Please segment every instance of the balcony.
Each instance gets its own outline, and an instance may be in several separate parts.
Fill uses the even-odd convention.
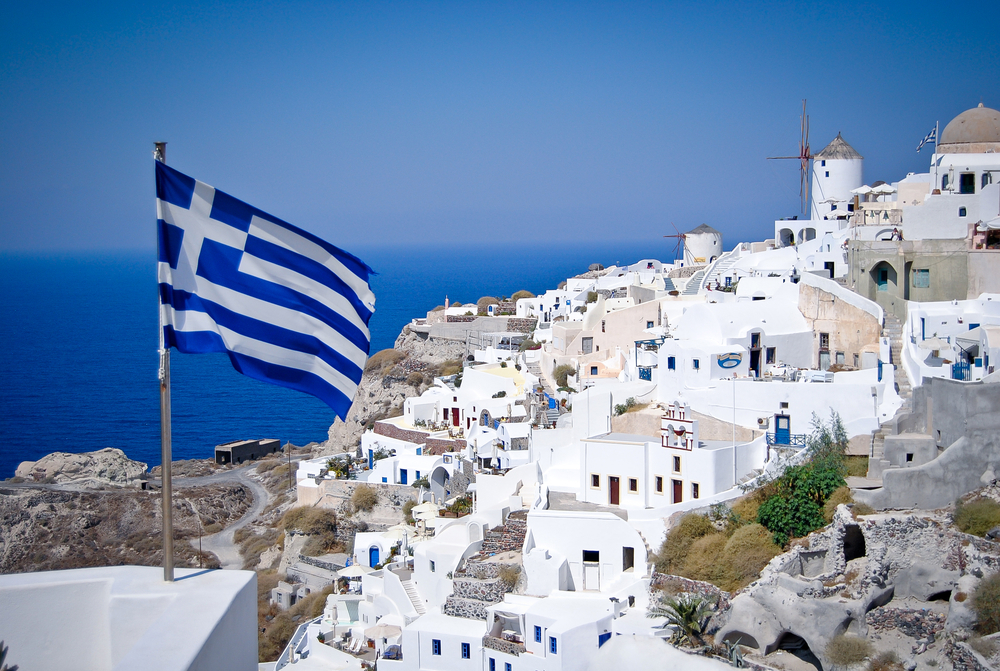
[[[641,366],[638,368],[639,378],[640,380],[651,381],[652,379],[652,366]]]
[[[483,637],[483,647],[503,653],[517,656],[526,652],[526,648],[524,644],[518,640],[519,636],[515,635],[506,634],[504,638],[487,635]]]
[[[783,446],[806,447],[807,434],[786,434],[766,433],[767,444],[770,446]]]

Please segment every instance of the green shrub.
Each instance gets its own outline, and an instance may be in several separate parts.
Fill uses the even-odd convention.
[[[536,296],[532,292],[525,290],[518,290],[511,296],[511,300],[516,303],[518,300],[526,298],[533,298]]]
[[[429,488],[429,482],[426,476],[413,480],[412,487],[418,489],[421,487]]]
[[[378,501],[378,495],[375,489],[365,484],[361,484],[352,492],[351,501],[352,506],[355,511],[370,511],[374,508]]]
[[[691,547],[695,540],[715,532],[715,528],[707,517],[694,513],[688,513],[681,518],[675,527],[670,530],[655,560],[656,571],[663,573],[676,573],[681,570]]]
[[[956,525],[963,532],[982,537],[990,530],[1000,524],[1000,504],[990,499],[981,497],[964,504],[960,501],[957,505],[953,518]]]
[[[766,497],[759,507],[757,520],[771,532],[775,543],[784,546],[791,537],[801,537],[825,525],[823,506],[835,491],[844,485],[844,454],[848,441],[842,422],[836,412],[832,412],[829,426],[814,415],[813,422],[813,431],[808,440],[809,461],[803,464],[786,468],[780,476],[763,487],[761,495]]]
[[[832,522],[837,506],[841,504],[846,504],[853,503],[853,497],[850,488],[845,486],[839,488],[832,493],[824,505],[823,510],[824,519],[828,523]]]
[[[981,635],[988,635],[1000,631],[1000,571],[982,579],[974,592],[972,606],[978,617],[977,629]]]
[[[619,416],[631,411],[632,409],[637,407],[637,402],[634,397],[630,397],[626,399],[625,404],[619,404],[615,405],[614,410],[614,415]]]
[[[588,292],[586,303],[596,303],[598,299],[599,295],[595,290]]]
[[[871,643],[866,639],[855,636],[843,635],[838,635],[829,642],[825,651],[827,658],[836,666],[847,666],[859,663],[873,654],[874,650]]]
[[[576,369],[573,365],[563,364],[556,367],[553,371],[553,377],[556,382],[558,387],[562,388],[567,387],[567,377],[576,374]]]
[[[524,340],[523,340],[519,347],[519,351],[522,352],[530,350],[536,350],[541,348],[541,344],[529,338]]]

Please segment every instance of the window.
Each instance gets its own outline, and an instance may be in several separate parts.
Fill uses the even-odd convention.
[[[821,167],[825,167],[826,165],[826,160],[821,160]]]
[[[787,402],[780,402],[779,405],[780,409],[788,409],[789,407],[789,403]]]
[[[825,171],[825,177],[829,177],[830,175],[829,171]]]
[[[984,172],[981,177],[981,189],[986,187],[987,185],[992,183],[992,174],[989,172]]]
[[[535,642],[542,643],[542,628],[536,625],[534,628],[534,634]]]
[[[700,360],[698,359],[693,359],[692,362],[692,366],[694,370],[700,370]]]
[[[506,662],[505,665],[505,671],[512,671],[512,664],[508,662]]]
[[[601,325],[601,330],[603,334],[605,331],[605,324],[606,324],[605,320],[602,320]]]
[[[751,349],[759,349],[761,346],[760,337],[761,333],[751,333]]]
[[[673,456],[673,472],[678,473],[681,471],[681,457],[677,456]]]
[[[836,352],[835,359],[836,363],[839,364],[844,364],[846,363],[845,354],[844,352]]]
[[[629,478],[629,491],[632,492],[637,492],[638,490],[637,478]]]
[[[496,667],[495,660],[494,658],[490,658],[489,661],[489,671],[496,671]]]
[[[594,376],[598,375],[598,367],[596,366],[591,366],[590,371],[590,375]]]
[[[464,641],[461,645],[461,649],[462,659],[470,659],[471,655],[470,644]]]
[[[646,324],[646,328],[649,329],[654,327],[654,322],[652,321],[647,321]]]
[[[909,463],[913,461],[914,454],[912,453],[906,453],[905,457],[905,461]]]
[[[676,365],[675,361],[675,357],[671,356],[670,355],[667,359],[667,368],[670,370],[675,370]]]
[[[554,637],[549,637],[549,649],[551,654],[557,654],[557,639]]]
[[[421,476],[420,475],[420,471],[415,471],[415,479],[419,480]]]
[[[429,564],[431,573],[432,572],[435,572],[435,562],[432,560],[430,560]]]
[[[593,352],[593,337],[583,337],[582,340],[582,354],[589,354]]]
[[[591,487],[596,488],[600,487],[600,474],[591,474]]]
[[[698,483],[691,483],[691,493],[693,499],[698,499],[700,496],[700,487]]]
[[[853,354],[853,362],[854,368],[859,368],[859,356],[857,353]]]
[[[960,173],[959,192],[962,194],[975,194],[975,173]]]
[[[441,654],[441,639],[432,639],[432,654],[440,656]]]
[[[382,481],[383,483],[387,483],[387,477],[382,477]]]
[[[656,493],[663,493],[663,476],[655,476],[655,489]]]
[[[913,286],[916,288],[929,288],[929,269],[916,269],[913,273]]]
[[[634,569],[634,548],[630,547],[623,547],[623,571],[628,571]]]
[[[776,363],[776,347],[767,347],[766,350],[766,364],[772,364]]]
[[[582,555],[582,559],[584,563],[599,563],[599,551],[589,550],[583,550]]]
[[[958,216],[961,217],[966,217],[967,215],[967,208],[963,206],[959,208],[958,212]]]
[[[948,187],[949,183],[949,175],[945,174],[942,178],[941,185],[941,189],[945,191]]]
[[[820,333],[820,337],[819,346],[820,349],[829,349],[829,333]]]

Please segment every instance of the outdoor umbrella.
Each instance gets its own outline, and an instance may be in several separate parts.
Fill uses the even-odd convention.
[[[374,571],[370,568],[359,564],[354,564],[339,571],[339,577],[344,578],[360,578],[365,574]]]
[[[400,635],[402,629],[398,626],[383,623],[370,627],[364,631],[365,636],[374,640],[392,638]]]

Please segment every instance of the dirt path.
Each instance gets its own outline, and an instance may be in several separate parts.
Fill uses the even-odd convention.
[[[203,550],[214,553],[218,558],[223,569],[242,569],[243,561],[234,540],[235,531],[245,526],[257,518],[264,510],[270,501],[270,496],[266,489],[258,483],[248,477],[246,471],[241,471],[239,482],[247,487],[253,493],[253,504],[246,514],[235,523],[218,533],[203,537],[201,542]]]

